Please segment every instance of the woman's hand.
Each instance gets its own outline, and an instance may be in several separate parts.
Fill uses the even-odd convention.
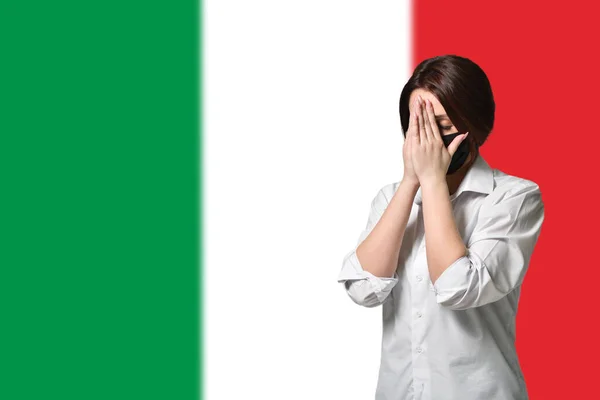
[[[440,134],[435,117],[432,104],[428,101],[423,101],[420,96],[416,96],[418,104],[416,108],[417,132],[411,139],[412,162],[413,168],[421,186],[433,183],[446,182],[446,174],[453,155],[460,144],[467,137],[468,133],[456,137],[446,148]]]
[[[414,144],[414,138],[419,135],[418,128],[417,117],[415,112],[411,112],[409,120],[409,126],[405,138],[403,146],[403,158],[404,172],[403,181],[410,183],[416,186],[419,186],[419,181],[414,169],[412,158],[412,147]],[[418,104],[417,100],[415,97],[413,106],[413,110],[417,110]]]

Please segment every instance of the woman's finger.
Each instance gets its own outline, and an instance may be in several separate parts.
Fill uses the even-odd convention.
[[[426,107],[428,120],[431,131],[432,137],[433,140],[440,141],[442,140],[439,131],[435,117],[433,107],[430,101],[427,101]]]
[[[430,121],[428,105],[428,101],[424,99],[423,104],[423,110],[424,128],[426,132],[427,140],[431,142],[435,141],[434,140],[434,135],[432,131],[432,127],[430,125]]]
[[[423,113],[422,108],[422,103],[420,97],[419,100],[419,104],[417,108],[417,114],[419,130],[419,139],[420,143],[425,143],[428,141],[426,132],[425,130]]]
[[[413,102],[413,110],[410,114],[409,129],[408,128],[407,138],[414,141],[418,144],[419,142],[419,133],[417,112],[418,108],[418,102],[416,96]]]
[[[447,148],[450,155],[451,156],[453,156],[457,149],[460,144],[465,140],[468,135],[467,131],[465,134],[457,136],[448,146]]]

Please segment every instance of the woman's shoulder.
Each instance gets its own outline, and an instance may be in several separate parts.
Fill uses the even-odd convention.
[[[498,169],[494,169],[494,187],[491,193],[487,196],[486,201],[487,204],[496,204],[517,197],[526,198],[537,197],[541,202],[541,189],[538,183],[533,180],[518,176],[508,174]]]

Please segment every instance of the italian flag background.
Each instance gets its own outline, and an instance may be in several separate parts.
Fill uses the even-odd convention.
[[[0,399],[370,399],[374,396],[380,352],[381,310],[355,306],[335,280],[344,255],[355,243],[366,222],[372,197],[384,185],[402,178],[402,136],[397,106],[401,90],[417,62],[442,53],[472,58],[489,76],[497,103],[496,126],[481,152],[492,167],[539,183],[546,207],[546,219],[523,286],[517,318],[517,348],[531,399],[590,399],[597,395],[599,246],[598,241],[598,65],[599,16],[594,2],[490,1],[277,1],[191,0],[19,1],[0,2],[0,233]]]

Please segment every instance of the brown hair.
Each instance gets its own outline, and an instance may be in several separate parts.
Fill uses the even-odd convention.
[[[490,83],[485,73],[479,66],[469,59],[455,55],[442,55],[423,60],[417,65],[412,75],[402,90],[399,103],[399,110],[402,129],[405,137],[408,129],[410,116],[408,100],[413,90],[419,88],[431,92],[442,105],[453,124],[461,133],[469,131],[468,139],[474,140],[476,147],[482,146],[493,129],[495,110],[495,104]]]

